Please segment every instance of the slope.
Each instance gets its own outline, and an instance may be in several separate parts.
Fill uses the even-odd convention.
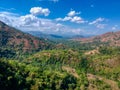
[[[39,51],[44,49],[49,48],[50,44],[44,39],[37,38],[29,34],[24,33],[12,27],[11,27],[0,21],[0,49],[4,49],[2,48],[6,49],[5,48],[9,49],[13,50],[12,49],[16,51],[26,52],[30,52],[38,50]]]
[[[82,38],[78,39],[80,38],[74,39],[72,40],[79,41],[82,43],[102,43],[99,45],[104,44],[105,44],[105,43],[110,46],[120,46],[120,31],[116,31],[118,32],[110,32],[100,35],[88,38]]]

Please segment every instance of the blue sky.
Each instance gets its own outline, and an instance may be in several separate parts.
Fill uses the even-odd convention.
[[[120,30],[120,12],[119,14],[120,8],[120,0],[18,0],[0,0],[0,20],[12,26],[24,31],[39,31],[41,32],[50,34],[50,33],[54,34],[63,35],[82,35],[80,34],[93,35],[100,34],[111,31],[116,31]]]

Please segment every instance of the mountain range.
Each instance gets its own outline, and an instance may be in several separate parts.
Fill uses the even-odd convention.
[[[39,31],[27,31],[24,33],[28,33],[32,35],[40,38],[44,38],[52,40],[59,39],[66,39],[79,38],[85,38],[90,36],[88,36],[84,35],[86,36],[82,35],[72,35],[74,36],[69,35],[71,36],[67,35],[68,36],[63,35],[49,34],[45,34]]]

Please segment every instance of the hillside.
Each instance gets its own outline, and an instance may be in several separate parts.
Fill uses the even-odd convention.
[[[110,32],[97,36],[96,36],[89,38],[82,38],[78,39],[80,38],[74,39],[72,40],[79,41],[82,43],[93,43],[91,42],[95,43],[94,42],[98,43],[96,42],[101,43],[99,42],[104,43],[108,43],[109,46],[120,46],[120,31],[116,32]]]
[[[91,38],[87,39],[81,39],[81,42],[76,40],[63,40],[59,39],[59,41],[52,41],[52,43],[48,42],[48,40],[46,39],[40,39],[33,36],[29,34],[24,33],[9,26],[1,22],[0,23],[0,76],[0,89],[5,90],[9,90],[14,88],[16,90],[119,90],[120,88],[120,50],[119,44],[116,45],[112,44],[114,40],[119,41],[119,32],[111,33],[109,33]],[[26,52],[32,52],[29,54],[25,53]],[[119,46],[117,47],[112,47],[114,46]],[[24,52],[24,54],[20,54],[23,53]],[[108,41],[109,39],[109,44]],[[54,43],[56,44],[51,44]],[[108,44],[110,45],[109,47]]]
[[[50,44],[44,39],[37,38],[29,34],[24,33],[12,27],[11,27],[0,21],[0,48],[3,48],[1,49],[6,48],[13,49],[17,51],[28,52],[34,51],[37,50],[39,51],[44,49],[49,48],[49,46]]]
[[[8,90],[12,88],[16,90],[20,89],[33,90],[42,90],[46,89],[51,90],[119,90],[120,88],[120,68],[119,63],[120,65],[120,59],[119,52],[120,48],[100,48],[99,50],[99,54],[93,54],[85,55],[83,52],[80,56],[80,53],[76,51],[70,49],[68,50],[45,50],[41,52],[39,52],[29,56],[30,57],[25,58],[21,61],[18,60],[0,59],[0,79],[4,82],[0,82],[0,88],[3,90]],[[12,84],[15,83],[14,85]]]

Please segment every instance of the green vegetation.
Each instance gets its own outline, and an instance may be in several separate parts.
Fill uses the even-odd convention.
[[[23,62],[18,61],[14,60],[10,60],[2,59],[0,61],[0,80],[4,81],[2,82],[0,82],[0,85],[1,89],[11,89],[13,88],[17,90],[18,89],[22,89],[27,90],[31,89],[32,90],[39,90],[43,89],[60,90],[71,89],[80,88],[82,84],[84,87],[85,88],[87,80],[88,79],[83,79],[85,78],[84,74],[85,75],[83,71],[79,76],[83,78],[81,79],[70,74],[62,69],[62,63],[64,62],[58,62],[58,64],[55,64],[56,60],[54,63],[54,60],[57,58],[53,58],[53,61],[46,60],[47,61],[41,60],[37,60],[37,58],[34,62],[34,57],[36,58],[34,55],[33,58],[28,58],[30,59],[28,60],[33,60],[32,62],[23,60]],[[43,58],[45,57],[41,57],[41,59]],[[84,81],[85,83],[81,82]],[[51,57],[50,60],[52,60]],[[65,63],[64,64],[65,66]],[[67,66],[67,63],[66,64]],[[14,83],[16,84],[13,84]]]
[[[6,24],[2,24],[2,26],[0,29],[0,89],[3,90],[57,90],[120,90],[120,47],[115,46],[111,46],[106,42],[101,42],[100,40],[92,42],[84,43],[77,41],[67,40],[51,41],[34,37],[28,34],[25,34],[10,27],[5,25]],[[9,30],[8,32],[8,28],[10,28]]]
[[[83,52],[82,54],[75,50],[70,49],[62,50],[46,50],[30,55],[24,56],[22,60],[20,59],[16,60],[12,56],[13,60],[9,59],[1,58],[0,61],[0,80],[3,82],[0,82],[0,87],[2,90],[6,90],[14,88],[16,90],[39,90],[43,89],[50,90],[91,90],[95,88],[99,90],[113,90],[114,87],[110,85],[111,84],[107,82],[107,80],[111,80],[111,82],[115,84],[118,87],[120,87],[119,83],[120,73],[120,65],[119,67],[120,62],[119,51],[120,47],[111,47],[107,48],[103,47],[99,47],[99,54],[87,55],[86,56]],[[113,61],[118,62],[114,65],[110,65],[109,59],[113,60]],[[92,76],[92,79],[88,74],[90,73],[97,76]],[[104,79],[100,80],[102,79],[100,78],[106,78]]]

